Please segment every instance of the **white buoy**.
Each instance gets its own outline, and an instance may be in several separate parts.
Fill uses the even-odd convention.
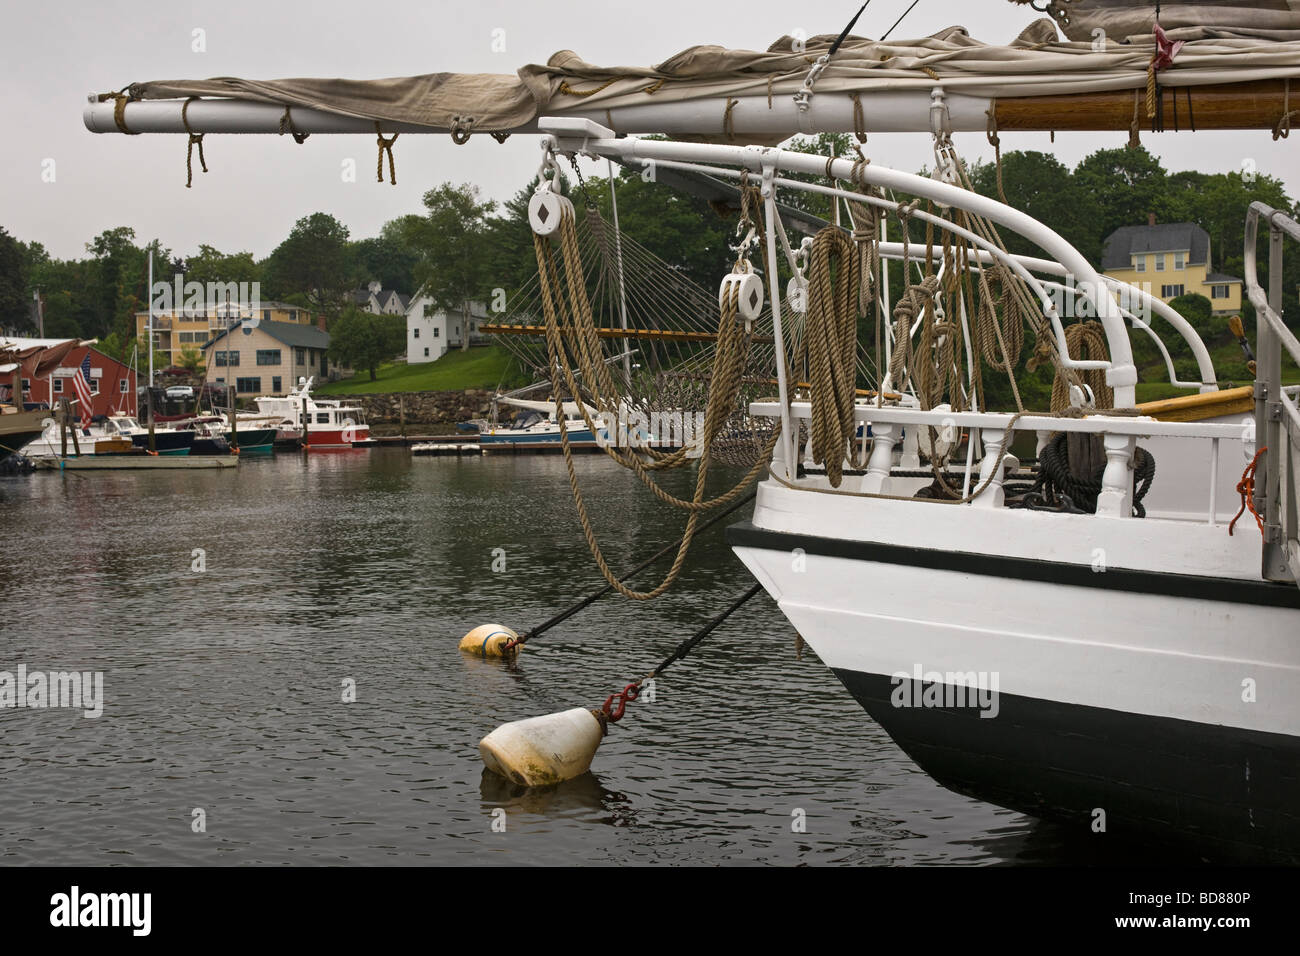
[[[529,787],[553,785],[587,773],[604,734],[604,725],[595,712],[584,708],[575,708],[567,711],[512,722],[502,725],[481,740],[479,746],[481,758],[488,769],[507,779]]]
[[[459,649],[463,652],[482,657],[501,657],[522,649],[523,644],[514,644],[508,650],[506,645],[518,639],[518,634],[511,629],[497,624],[485,624],[477,627],[466,634],[459,642]]]

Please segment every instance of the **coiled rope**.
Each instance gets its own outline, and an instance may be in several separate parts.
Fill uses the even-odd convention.
[[[814,463],[824,464],[831,487],[840,487],[847,444],[855,434],[854,406],[856,378],[857,324],[862,262],[851,238],[837,226],[826,226],[816,236],[812,244],[809,269],[808,306],[805,330],[810,385],[811,450]]]

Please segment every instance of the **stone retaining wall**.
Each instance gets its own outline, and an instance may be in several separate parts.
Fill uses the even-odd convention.
[[[492,391],[483,389],[373,394],[333,395],[327,397],[362,406],[365,412],[367,422],[372,425],[399,425],[404,416],[407,425],[448,425],[489,415]]]

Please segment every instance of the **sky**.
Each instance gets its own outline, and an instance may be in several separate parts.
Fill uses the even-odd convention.
[[[87,94],[119,89],[130,82],[179,78],[333,76],[373,78],[443,71],[508,73],[568,48],[594,63],[652,65],[700,42],[762,50],[785,33],[837,33],[857,8],[856,0],[791,4],[754,0],[742,5],[680,0],[604,0],[600,4],[479,0],[470,3],[313,0],[47,3],[6,4],[0,35],[0,67],[8,129],[0,146],[0,224],[21,241],[38,240],[57,258],[82,257],[86,243],[103,230],[123,225],[134,227],[139,244],[156,237],[179,257],[197,252],[200,243],[263,257],[285,238],[298,218],[323,210],[347,224],[354,240],[376,235],[385,221],[420,210],[423,192],[445,181],[475,183],[489,199],[506,200],[535,175],[538,154],[535,136],[515,136],[503,145],[481,135],[458,147],[445,135],[404,135],[395,146],[398,186],[374,182],[374,136],[313,136],[303,147],[278,136],[210,136],[205,143],[209,174],[196,173],[193,188],[185,189],[185,136],[90,134],[80,117]],[[1143,141],[1171,169],[1222,173],[1252,159],[1260,172],[1284,178],[1292,195],[1300,194],[1300,164],[1283,162],[1292,152],[1263,131],[1144,134]],[[984,42],[1008,43],[1039,14],[1004,0],[921,0],[893,36],[916,37],[959,23]],[[1049,150],[1070,167],[1094,149],[1124,145],[1127,133],[1065,134],[1002,133],[1003,149]],[[912,172],[933,162],[927,136],[914,134],[874,134],[866,150],[874,161]],[[879,37],[912,0],[873,0],[854,33]],[[963,157],[992,159],[983,133],[954,137]],[[341,162],[356,160],[357,182],[342,182]],[[494,31],[504,30],[505,52],[493,51]],[[206,50],[193,50],[194,30],[202,30]]]

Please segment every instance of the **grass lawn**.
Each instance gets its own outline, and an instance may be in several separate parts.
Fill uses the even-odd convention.
[[[1153,364],[1140,369],[1141,380],[1136,387],[1136,399],[1140,403],[1196,393],[1196,389],[1182,389],[1169,384],[1165,367],[1162,360],[1159,365]],[[1207,347],[1216,369],[1241,368],[1243,360],[1242,352],[1234,339],[1219,343],[1207,342]],[[1282,382],[1287,385],[1300,384],[1300,370],[1284,355],[1282,366]],[[1247,374],[1234,381],[1235,386],[1253,385],[1253,379]]]
[[[437,361],[417,364],[387,363],[377,368],[377,379],[372,382],[368,371],[360,370],[351,378],[323,385],[314,391],[321,395],[395,393],[425,391],[445,391],[475,388],[493,388],[501,384],[509,387],[520,374],[511,354],[503,345],[473,347],[466,352],[454,348]]]

